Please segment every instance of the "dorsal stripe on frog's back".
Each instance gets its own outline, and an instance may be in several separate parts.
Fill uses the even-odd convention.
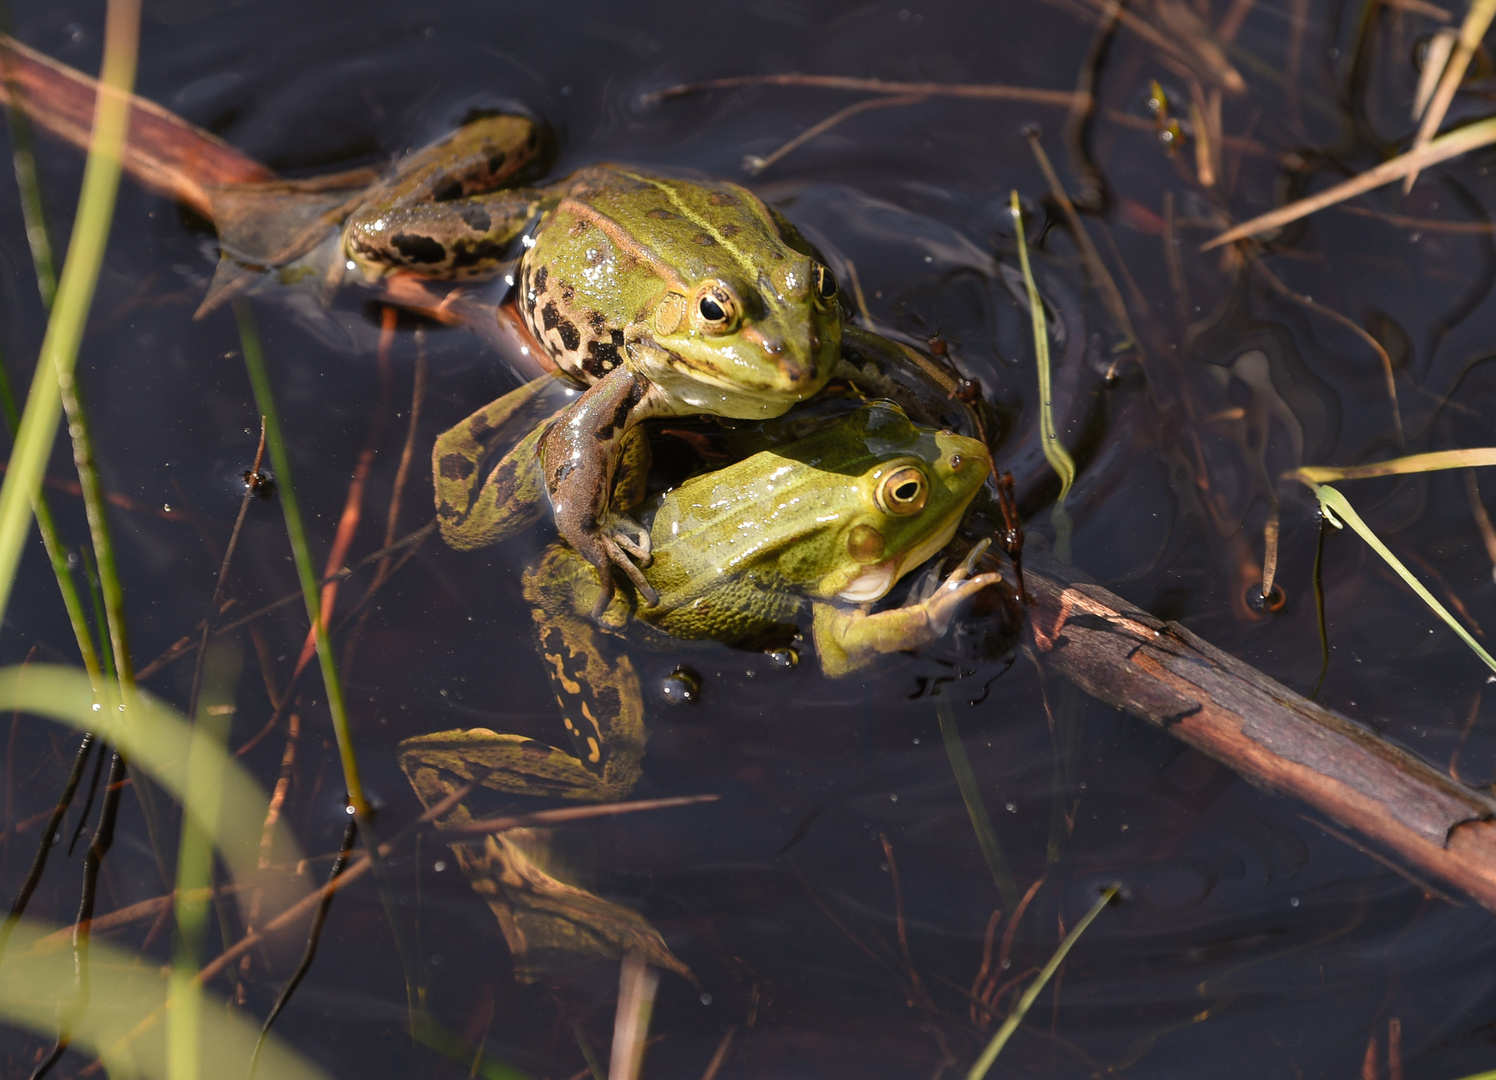
[[[761,270],[759,263],[747,255],[721,230],[682,199],[673,184],[661,179],[627,172],[620,170],[623,175],[640,182],[650,184],[663,193],[678,213],[698,227],[717,244],[728,251],[751,280],[756,280]],[[750,195],[747,203],[760,217],[773,234],[778,235],[768,215],[757,198]]]
[[[558,203],[556,214],[568,213],[595,226],[604,233],[620,252],[648,265],[674,290],[684,292],[689,288],[676,270],[658,252],[637,240],[631,233],[615,220],[583,202],[569,196]]]

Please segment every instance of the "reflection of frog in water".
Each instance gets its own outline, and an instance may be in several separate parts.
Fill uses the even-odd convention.
[[[931,591],[905,606],[874,613],[867,610],[905,574],[945,547],[991,468],[988,452],[977,440],[914,425],[894,406],[873,402],[812,432],[693,479],[637,505],[638,518],[653,540],[654,559],[645,572],[659,602],[646,608],[627,586],[609,600],[598,625],[590,619],[600,588],[588,564],[564,545],[552,545],[524,579],[543,658],[571,740],[571,753],[525,737],[480,729],[432,733],[402,742],[401,762],[423,802],[433,806],[467,780],[515,793],[596,800],[621,798],[637,783],[646,736],[638,677],[628,654],[613,654],[601,637],[642,621],[656,636],[741,643],[791,619],[808,603],[813,639],[827,675],[848,675],[890,652],[918,648],[939,638],[959,610],[997,574],[972,575],[969,560]],[[494,403],[442,436],[434,454],[444,536],[465,548],[514,535],[536,520],[539,426],[477,484],[484,462],[475,432],[494,433],[537,404],[538,385],[534,383]],[[578,927],[553,904],[541,921],[532,912],[534,877],[524,852],[502,837],[490,842],[487,861],[459,853],[478,890],[488,893],[518,959],[539,940],[548,948],[615,955],[631,948],[668,967],[678,964],[655,936],[658,950],[641,941],[642,922],[619,929],[630,913],[615,908],[601,946],[597,926]],[[471,458],[474,487],[455,491],[441,465],[454,452]],[[614,498],[631,503],[643,463],[632,451],[632,441]],[[509,904],[496,900],[495,881],[509,880]]]
[[[835,372],[852,379],[866,392],[894,396],[908,409],[917,406],[878,370],[890,356],[896,364],[920,363],[877,335],[843,324],[836,280],[821,259],[788,221],[750,192],[732,183],[672,180],[613,165],[590,166],[552,184],[507,188],[538,162],[540,142],[534,123],[522,117],[496,116],[470,123],[449,138],[407,158],[389,178],[354,195],[322,192],[312,223],[269,239],[234,225],[222,225],[224,251],[241,262],[281,265],[305,254],[338,221],[344,222],[334,271],[357,270],[372,278],[398,272],[455,281],[498,275],[515,240],[524,245],[516,276],[520,312],[555,369],[586,390],[547,431],[544,482],[561,536],[599,572],[598,612],[608,603],[616,565],[648,605],[656,598],[646,566],[653,537],[608,503],[624,437],[643,418],[704,413],[749,420],[774,417],[822,389]],[[260,221],[224,203],[222,222]],[[220,197],[248,206],[255,194],[239,187]],[[447,458],[446,466],[460,471],[462,458]],[[320,195],[302,183],[307,198]]]

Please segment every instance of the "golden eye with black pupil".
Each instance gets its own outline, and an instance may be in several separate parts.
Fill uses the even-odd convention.
[[[878,505],[884,512],[897,516],[908,516],[918,513],[925,507],[928,496],[928,482],[923,472],[915,466],[906,466],[896,470],[881,480],[875,494]]]
[[[719,283],[714,283],[704,287],[699,293],[696,303],[696,311],[701,328],[712,333],[728,333],[736,324],[739,306],[735,297],[726,287]]]
[[[817,293],[822,300],[829,302],[836,298],[838,291],[838,285],[835,277],[829,269],[823,266],[817,266],[815,270],[815,278]]]

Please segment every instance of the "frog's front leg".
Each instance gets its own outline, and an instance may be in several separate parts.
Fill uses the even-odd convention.
[[[816,604],[812,632],[824,674],[834,678],[849,674],[891,652],[916,650],[935,642],[982,589],[1001,581],[1000,573],[971,574],[987,544],[979,544],[956,569],[928,593],[899,608],[870,613],[864,607],[844,608],[827,603]]]
[[[603,586],[593,615],[602,615],[613,595],[612,567],[621,568],[650,607],[657,603],[657,595],[638,567],[649,563],[649,535],[622,514],[610,510],[608,497],[626,433],[639,421],[665,409],[656,400],[647,379],[619,366],[595,383],[563,413],[544,435],[541,451],[548,493],[559,534],[598,571]]]

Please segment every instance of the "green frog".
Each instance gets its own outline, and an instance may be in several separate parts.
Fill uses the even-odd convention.
[[[811,636],[824,673],[835,678],[857,671],[890,652],[916,649],[938,638],[967,601],[999,576],[973,573],[972,559],[907,605],[874,613],[869,610],[902,576],[944,548],[991,469],[985,445],[965,436],[915,425],[895,405],[872,401],[796,439],[695,477],[638,505],[639,520],[652,540],[653,559],[645,571],[656,601],[648,605],[632,586],[612,593],[594,621],[601,585],[586,561],[565,544],[553,544],[523,579],[541,650],[572,748],[569,752],[525,737],[478,729],[421,736],[402,742],[402,764],[428,806],[465,779],[514,793],[594,800],[621,799],[638,781],[645,737],[639,680],[627,654],[612,656],[601,635],[623,633],[639,622],[656,641],[709,639],[731,644],[748,641],[810,609]],[[442,519],[443,534],[469,547],[514,535],[534,522],[540,457],[535,430],[487,474],[462,521]],[[545,399],[539,381],[484,409],[451,432],[433,458],[437,470],[458,443]],[[639,495],[644,439],[630,438],[615,498],[626,506]]]
[[[553,544],[523,579],[540,653],[568,733],[569,750],[489,729],[437,732],[403,741],[400,763],[425,806],[436,806],[468,782],[519,794],[597,801],[621,799],[638,783],[647,735],[639,679],[631,658],[603,637],[631,632],[670,647],[682,638],[741,643],[810,609],[811,634],[824,672],[834,677],[858,671],[890,652],[919,648],[942,635],[955,615],[998,574],[972,573],[979,550],[904,606],[876,612],[869,610],[901,577],[945,547],[991,468],[986,446],[975,439],[914,424],[892,404],[825,401],[816,414],[757,425],[730,438],[729,455],[766,442],[777,444],[643,500],[649,446],[640,427],[626,436],[612,500],[637,512],[652,541],[654,557],[646,572],[657,602],[647,606],[631,584],[610,595],[598,622],[592,618],[602,586],[589,563],[564,544]],[[483,838],[483,849],[453,845],[459,865],[496,914],[522,982],[586,958],[636,955],[689,979],[692,975],[643,916],[566,881],[542,837],[513,830]],[[565,406],[565,390],[544,377],[488,405],[440,437],[433,455],[440,507],[461,510],[439,518],[444,536],[457,547],[477,547],[516,535],[542,518],[544,417]],[[460,491],[444,466],[456,454],[468,460],[471,488]],[[471,813],[459,802],[441,821],[446,829],[471,823]],[[487,467],[515,429],[530,433]]]
[[[493,116],[472,122],[447,139],[410,156],[387,178],[354,197],[324,192],[317,219],[343,221],[334,275],[357,271],[370,280],[397,273],[456,281],[496,275],[512,267],[511,249],[520,244],[519,264],[511,273],[522,318],[552,370],[585,390],[544,433],[544,485],[560,534],[599,574],[598,611],[608,604],[616,566],[647,605],[656,602],[655,588],[645,573],[653,538],[608,499],[626,433],[646,418],[704,413],[741,419],[773,418],[821,390],[838,373],[871,394],[892,395],[922,422],[941,422],[887,370],[890,364],[917,369],[924,359],[877,335],[844,323],[837,281],[821,256],[775,209],[738,184],[662,177],[619,165],[593,165],[547,185],[513,186],[538,167],[545,145],[532,121],[517,116]],[[274,265],[306,253],[316,229],[302,229],[260,264]],[[467,463],[452,457],[453,481]],[[957,380],[939,373],[948,392]]]

